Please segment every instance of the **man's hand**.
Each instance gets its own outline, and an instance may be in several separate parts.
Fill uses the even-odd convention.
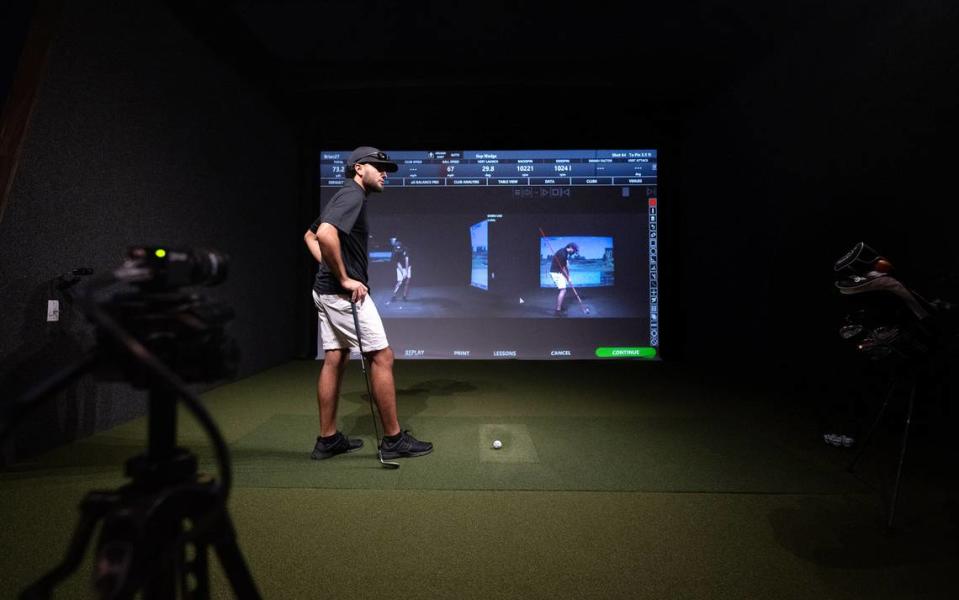
[[[368,289],[362,282],[352,279],[346,279],[340,283],[351,295],[351,301],[355,303],[362,302],[368,294]]]

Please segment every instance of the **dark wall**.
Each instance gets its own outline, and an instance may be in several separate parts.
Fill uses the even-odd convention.
[[[34,2],[30,0],[11,0],[0,9],[0,108],[1,110],[8,96],[20,57],[24,41],[27,37],[30,18],[34,9]]]
[[[55,276],[80,266],[101,272],[121,264],[126,246],[143,243],[218,248],[232,258],[228,282],[207,292],[211,297],[228,302],[238,314],[229,328],[242,349],[241,376],[286,361],[295,351],[294,302],[302,227],[297,218],[297,146],[289,123],[259,91],[188,32],[159,1],[141,3],[76,1],[68,3],[25,145],[11,200],[0,227],[0,306],[0,359],[5,383],[4,394],[37,379],[46,368],[66,361],[90,336],[82,318],[65,305],[60,323],[46,322],[47,299],[67,300],[50,285]],[[7,459],[109,427],[144,412],[140,394],[119,385],[105,385],[86,380],[72,387],[26,426],[14,452],[7,448]]]
[[[952,141],[959,132],[955,108],[959,102],[959,45],[954,41],[959,21],[956,9],[945,2],[901,6],[841,22],[824,21],[781,45],[781,49],[689,120],[683,134],[682,176],[677,181],[683,208],[680,244],[685,262],[680,309],[687,356],[708,361],[739,362],[745,370],[757,358],[811,371],[818,369],[837,340],[836,307],[841,301],[833,287],[832,263],[862,239],[891,259],[908,283],[928,289],[930,295],[949,294],[949,283],[935,280],[959,272],[959,245],[951,205],[958,194],[955,167],[959,155]]]

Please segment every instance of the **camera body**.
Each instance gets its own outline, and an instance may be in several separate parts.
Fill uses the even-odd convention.
[[[116,273],[119,279],[132,283],[132,290],[119,292],[98,303],[98,307],[112,317],[130,334],[186,382],[208,382],[235,375],[239,361],[239,348],[235,341],[226,334],[225,325],[234,318],[234,309],[223,303],[212,301],[199,294],[186,292],[181,288],[199,285],[217,285],[226,279],[229,261],[225,254],[206,249],[180,249],[155,246],[139,246],[128,249],[128,261]],[[135,387],[147,389],[152,383],[143,365],[128,353],[120,352],[115,371],[100,373],[106,379],[125,379]],[[109,347],[113,338],[100,330],[99,343]]]

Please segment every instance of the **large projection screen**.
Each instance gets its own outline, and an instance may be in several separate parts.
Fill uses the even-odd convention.
[[[368,196],[370,289],[397,358],[460,359],[659,359],[660,338],[657,166],[657,149],[562,149],[554,150],[404,150],[387,152],[400,168],[388,176],[384,192]],[[344,183],[345,164],[351,150],[321,150],[318,171],[321,208]]]

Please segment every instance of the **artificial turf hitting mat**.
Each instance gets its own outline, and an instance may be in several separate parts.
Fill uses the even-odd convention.
[[[308,458],[317,431],[315,390],[318,362],[296,361],[205,393],[204,400],[230,444],[235,482],[229,505],[241,547],[265,598],[372,598],[399,594],[429,598],[687,598],[767,596],[781,598],[929,598],[950,580],[957,563],[952,524],[943,521],[954,496],[926,497],[920,511],[907,486],[902,516],[909,535],[897,539],[884,535],[878,489],[869,479],[851,475],[840,468],[849,455],[823,445],[813,425],[768,390],[743,390],[709,381],[669,364],[399,362],[395,364],[401,425],[436,445],[430,456],[402,460],[399,471],[384,470],[376,460],[370,415],[358,363],[348,366],[340,407],[340,429],[366,442],[360,451],[321,462]],[[17,464],[0,474],[0,509],[4,522],[0,544],[21,551],[0,555],[0,597],[9,597],[61,557],[77,517],[76,505],[87,491],[121,485],[123,460],[143,450],[147,420],[141,419]],[[201,456],[202,470],[215,471],[205,436],[181,408],[179,442]],[[85,565],[63,587],[59,597],[88,597],[89,551]],[[219,567],[212,572],[214,597],[232,597]]]

